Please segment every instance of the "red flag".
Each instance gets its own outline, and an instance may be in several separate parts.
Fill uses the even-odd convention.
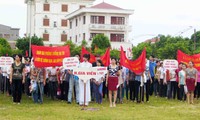
[[[121,46],[120,59],[120,64],[125,67],[126,67],[130,70],[134,72],[136,74],[142,74],[140,73],[144,72],[146,63],[146,49],[143,50],[141,55],[135,60],[134,61],[128,60],[124,52],[122,47]]]
[[[83,47],[82,46],[81,57],[81,61],[83,61],[83,55],[86,54],[90,54],[90,58],[89,62],[91,63],[96,62],[96,59],[94,55],[89,52]]]
[[[28,51],[26,49],[26,57],[28,57]]]
[[[101,56],[101,59],[104,65],[105,66],[109,66],[110,64],[110,48],[108,48],[103,56]]]
[[[177,53],[177,60],[180,64],[180,62],[187,64],[186,65],[190,62],[188,61],[193,61],[194,63],[194,67],[198,70],[200,70],[200,61],[199,57],[200,59],[200,54],[189,55],[182,52],[183,51],[178,50]]]

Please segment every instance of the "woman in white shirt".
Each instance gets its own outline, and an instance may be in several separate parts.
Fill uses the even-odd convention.
[[[176,87],[176,75],[175,70],[171,70],[170,73],[170,79],[171,87],[170,98],[171,98],[175,99],[176,95],[176,90],[177,92]]]
[[[88,106],[90,101],[91,101],[90,86],[90,80],[87,80],[86,85],[86,90],[85,94],[86,92],[86,96],[85,105],[84,102],[84,82],[83,80],[79,80],[79,102],[80,106],[84,106],[82,105]],[[80,68],[91,68],[92,66],[92,64],[88,62],[90,58],[90,55],[88,54],[84,54],[83,57],[83,61],[84,62],[80,63]]]

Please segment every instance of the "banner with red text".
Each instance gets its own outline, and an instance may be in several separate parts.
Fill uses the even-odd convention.
[[[94,67],[90,68],[74,68],[73,70],[73,74],[79,77],[79,79],[84,81],[85,83],[89,80],[93,78],[94,79],[101,79],[99,78],[104,77],[107,72],[107,67]]]
[[[190,62],[188,61],[193,61],[194,63],[194,67],[199,70],[200,70],[200,54],[189,55],[184,53],[180,50],[178,50],[177,55],[177,60],[180,64],[180,62],[187,64],[186,65]]]
[[[69,46],[52,47],[42,46],[38,46],[32,45],[32,50],[34,61],[34,65],[37,67],[47,67],[58,66],[62,66],[63,62],[63,60],[65,57],[69,57],[70,55],[70,51]]]
[[[146,67],[146,49],[143,50],[141,55],[136,60],[132,61],[127,58],[122,47],[121,46],[120,57],[120,62],[121,66],[123,66],[134,72],[135,74],[139,74],[143,73]]]

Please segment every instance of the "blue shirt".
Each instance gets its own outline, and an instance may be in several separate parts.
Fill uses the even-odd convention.
[[[151,77],[154,77],[155,75],[154,71],[156,66],[156,63],[151,61],[149,63],[149,69]]]
[[[141,75],[136,75],[135,78],[135,80],[140,82],[141,80]]]

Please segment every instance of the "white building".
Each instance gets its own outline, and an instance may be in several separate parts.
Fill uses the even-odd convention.
[[[132,44],[128,42],[128,35],[132,28],[129,24],[129,16],[135,11],[120,8],[104,2],[101,3],[91,7],[85,7],[77,10],[67,15],[65,18],[69,20],[69,24],[70,28],[67,37],[75,43],[80,44],[82,40],[86,40],[89,44],[91,44],[92,38],[97,34],[103,34],[107,36],[110,40],[112,49],[120,49],[120,46],[123,46],[127,56],[130,57],[131,55]]]
[[[69,23],[65,16],[70,13],[79,9],[83,7],[88,7],[92,5],[92,3],[96,0],[24,0],[27,5],[27,31],[26,36],[31,36],[36,35],[36,36],[44,38],[44,44],[47,45],[51,44],[54,45],[63,45],[64,43],[67,39],[68,35],[66,31],[69,29],[68,25],[70,24]]]

